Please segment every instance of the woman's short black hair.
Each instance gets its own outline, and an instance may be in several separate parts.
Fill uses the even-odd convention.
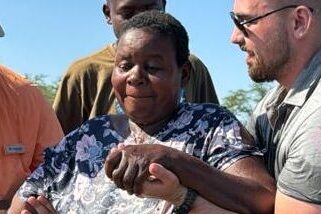
[[[134,16],[126,22],[124,24],[120,33],[120,37],[129,30],[134,29],[146,29],[159,34],[162,36],[169,37],[172,41],[175,48],[177,65],[180,67],[187,62],[189,55],[189,49],[188,44],[189,42],[188,35],[185,29],[179,21],[169,14],[162,11],[154,10],[146,11],[138,14]]]

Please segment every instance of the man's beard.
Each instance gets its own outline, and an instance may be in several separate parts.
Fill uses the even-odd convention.
[[[253,51],[253,55],[255,58],[254,62],[248,65],[248,71],[249,75],[253,81],[260,83],[261,82],[268,82],[273,81],[277,79],[284,66],[288,61],[290,57],[290,49],[289,44],[287,38],[286,31],[273,34],[271,38],[266,45],[266,49],[262,49],[271,53],[272,58],[268,59],[264,58],[258,51]]]

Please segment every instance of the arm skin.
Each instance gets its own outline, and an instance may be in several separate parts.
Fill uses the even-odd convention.
[[[107,158],[105,168],[107,176],[113,180],[118,187],[139,195],[141,191],[141,184],[149,177],[148,166],[152,163],[156,163],[160,164],[175,174],[183,186],[189,187],[197,191],[202,197],[218,206],[235,212],[244,213],[272,213],[274,209],[274,204],[276,187],[274,181],[267,173],[261,160],[255,157],[250,157],[244,158],[238,161],[223,172],[220,171],[210,166],[204,162],[196,158],[185,153],[169,147],[153,144],[143,144],[141,145],[131,145],[125,146],[122,150],[111,153]]]
[[[293,213],[294,209],[295,210],[299,211],[299,213],[304,214],[316,214],[321,213],[321,205],[319,205],[302,201],[296,199],[288,196],[284,194],[279,191],[277,191],[276,195],[275,208],[275,212],[276,214],[289,213]]]
[[[159,198],[167,201],[177,206],[183,203],[187,190],[187,189],[180,184],[178,178],[170,171],[166,169],[162,166],[158,164],[152,163],[149,168],[149,171],[154,177],[153,181],[145,181],[142,186],[143,192],[147,197],[150,196],[155,198]],[[9,211],[9,214],[15,213],[30,214],[34,214],[38,213],[45,214],[51,214],[56,212],[49,201],[43,196],[33,197],[28,198],[26,202],[21,201],[17,196],[13,200],[12,204],[15,209],[11,208]],[[211,213],[222,214],[222,213],[226,214],[235,213],[221,208],[206,200],[200,196],[198,196],[193,204],[192,208],[188,214],[206,214]]]
[[[179,181],[178,177],[170,171],[158,164],[152,163],[149,167],[149,172],[154,178],[150,181],[145,181],[142,185],[142,189],[143,197],[148,196],[146,197],[151,197],[160,199],[165,200],[171,204],[177,206],[181,205],[184,201],[187,192],[187,188],[182,186]],[[235,213],[224,209],[219,207],[200,196],[197,196],[188,214],[205,214],[212,213],[219,214],[223,213],[226,214]],[[166,209],[170,208],[169,203]]]

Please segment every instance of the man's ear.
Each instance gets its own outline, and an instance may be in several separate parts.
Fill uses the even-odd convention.
[[[293,27],[294,37],[297,39],[301,39],[307,35],[310,30],[312,18],[313,15],[309,8],[308,8],[305,6],[299,6],[295,9],[294,14],[294,18]]]
[[[103,6],[103,12],[106,18],[107,22],[107,23],[111,25],[112,23],[110,13],[110,7],[109,3],[105,3]]]
[[[186,60],[188,61],[184,63],[181,69],[181,87],[183,87],[187,85],[189,81],[190,77],[191,68],[192,66],[189,60]]]

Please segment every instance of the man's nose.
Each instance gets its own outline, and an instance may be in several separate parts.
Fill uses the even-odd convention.
[[[235,26],[234,26],[230,39],[231,42],[235,44],[239,44],[244,43],[244,35],[241,31],[240,29]]]

